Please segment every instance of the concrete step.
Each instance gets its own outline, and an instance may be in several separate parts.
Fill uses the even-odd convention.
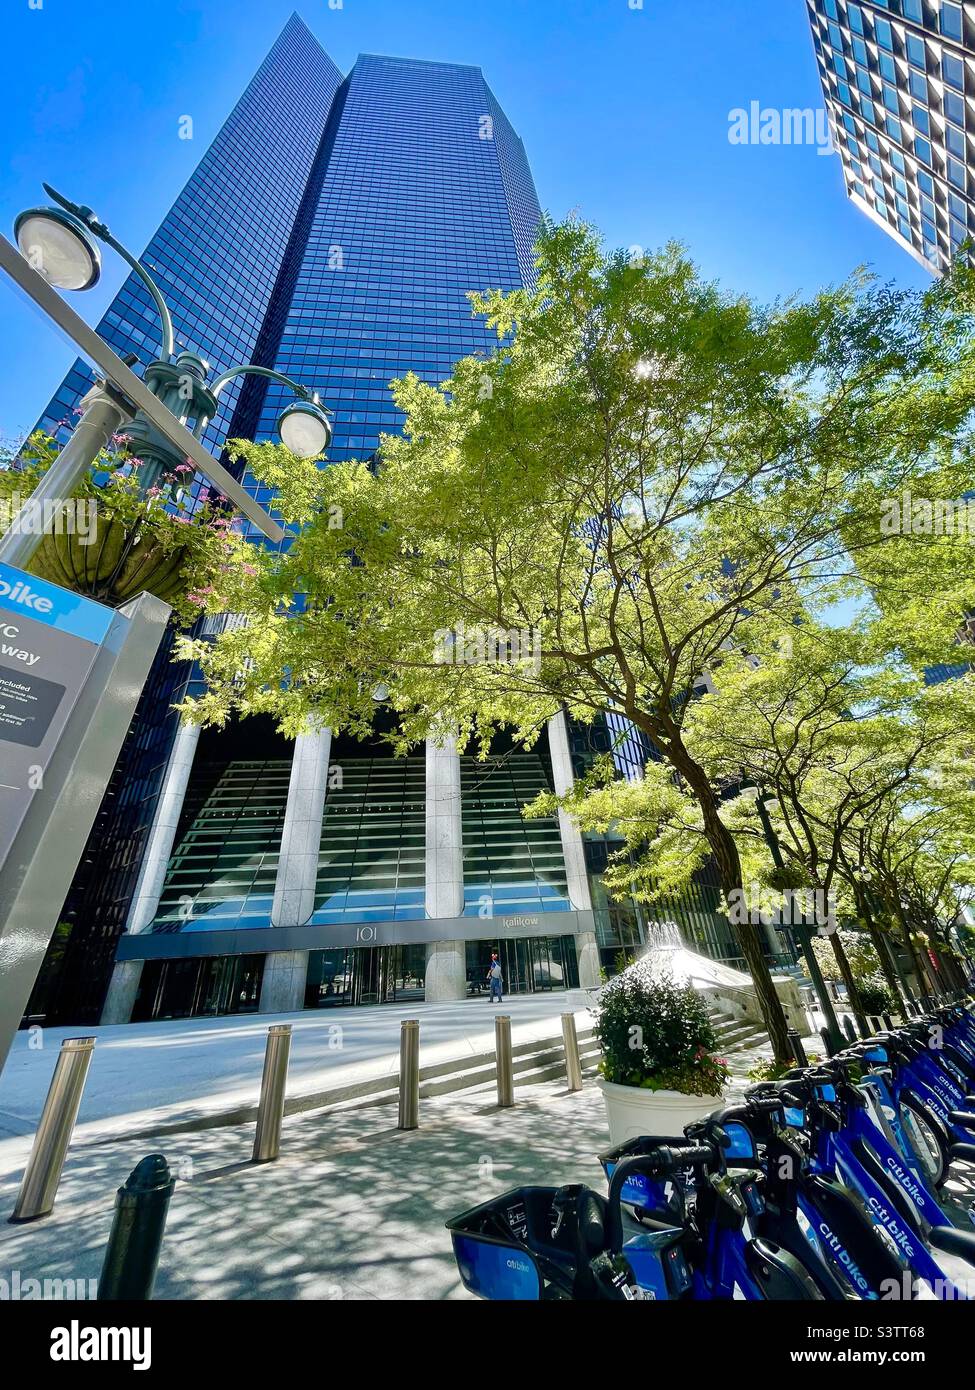
[[[767,1034],[760,1026],[745,1019],[733,1018],[711,1007],[709,1010],[720,1050],[731,1054],[768,1044]]]

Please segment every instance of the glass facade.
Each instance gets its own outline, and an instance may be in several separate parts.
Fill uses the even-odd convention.
[[[513,752],[484,760],[462,756],[461,768],[464,886],[464,916],[487,918],[570,910],[559,822],[553,817],[529,820],[523,816],[523,807],[551,786],[539,753]]]
[[[346,922],[367,923],[381,921],[422,919],[425,914],[425,764],[423,757],[378,758],[343,758],[339,767],[340,778],[330,785],[326,796],[314,911],[312,925]]]
[[[381,434],[397,432],[403,422],[389,391],[389,382],[412,370],[433,385],[446,378],[460,357],[496,349],[496,336],[472,316],[467,292],[489,288],[515,289],[533,272],[529,253],[541,215],[523,150],[477,68],[365,55],[359,58],[337,98],[338,118],[330,124],[318,168],[303,255],[281,323],[272,366],[318,390],[335,415],[335,433],[328,459],[368,458],[377,450]],[[288,396],[281,386],[258,383],[264,400],[254,435],[269,439]],[[274,498],[251,481],[250,490],[267,506]]]
[[[583,838],[601,966],[611,975],[639,953],[656,923],[675,922],[689,948],[740,969],[745,966],[727,919],[721,911],[721,888],[713,865],[707,864],[694,874],[692,882],[678,895],[668,895],[648,904],[629,897],[617,901],[610,897],[602,880],[611,857],[624,847],[621,837],[587,832]],[[596,756],[610,754],[619,773],[632,781],[641,777],[647,762],[660,757],[646,736],[617,713],[609,713],[587,725],[571,720],[569,730],[574,773],[578,778],[585,774]]]
[[[149,930],[155,933],[244,929],[269,926],[291,768],[290,758],[258,761],[235,761],[218,769],[197,761],[191,794],[184,805],[183,830],[170,860],[156,917]],[[192,813],[192,804],[215,781],[198,812]]]
[[[975,10],[950,0],[807,0],[815,48],[827,106],[832,115],[849,197],[933,271],[942,272],[975,230],[975,145]]]

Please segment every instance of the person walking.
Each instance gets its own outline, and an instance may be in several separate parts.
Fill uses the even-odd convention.
[[[503,1002],[502,993],[503,976],[497,953],[492,953],[491,960],[487,976],[490,986],[491,996],[491,1002]]]

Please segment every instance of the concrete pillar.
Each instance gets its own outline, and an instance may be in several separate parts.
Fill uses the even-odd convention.
[[[567,878],[568,892],[572,907],[577,910],[592,910],[592,903],[582,835],[566,812],[560,810],[558,818]],[[548,729],[554,788],[557,796],[563,796],[571,790],[574,782],[574,775],[569,744],[567,722],[564,712],[560,712],[549,721]]]
[[[467,993],[466,966],[466,942],[449,940],[428,942],[426,948],[425,989],[425,1002],[437,1002],[465,998]]]
[[[425,904],[427,917],[431,919],[455,918],[462,915],[464,901],[462,813],[460,762],[455,739],[447,737],[438,740],[428,739],[426,746],[426,791]],[[457,1000],[466,997],[466,946],[462,940],[435,940],[427,943],[425,997],[427,1001]]]
[[[140,960],[116,961],[112,977],[100,1018],[101,1025],[125,1024],[130,1022],[141,980],[144,962]]]
[[[308,966],[308,951],[298,951],[270,952],[266,957],[262,981],[260,1001],[260,1013],[291,1013],[303,1009]]]
[[[313,913],[330,758],[331,729],[320,729],[300,735],[295,744],[271,917],[273,927],[305,926]],[[270,952],[266,957],[260,1000],[261,1012],[293,1012],[303,1008],[309,953],[302,951]]]
[[[189,780],[197,750],[200,733],[200,726],[180,724],[169,760],[125,929],[132,934],[146,930],[156,917]]]
[[[597,939],[594,932],[578,932],[575,937],[579,972],[579,989],[596,989],[602,982],[600,973],[601,963]]]

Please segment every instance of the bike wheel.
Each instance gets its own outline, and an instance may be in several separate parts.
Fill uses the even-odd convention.
[[[906,1137],[918,1161],[925,1179],[934,1189],[940,1189],[948,1175],[950,1160],[946,1144],[940,1133],[936,1118],[930,1115],[919,1102],[910,1097],[903,1097],[901,1103],[901,1118]]]

